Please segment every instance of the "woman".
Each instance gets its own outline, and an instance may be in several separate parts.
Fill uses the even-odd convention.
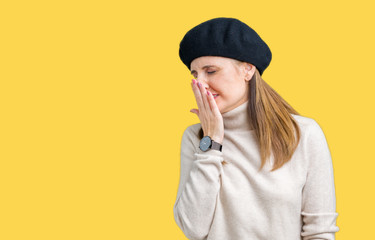
[[[190,110],[199,117],[200,123],[187,127],[182,136],[180,178],[176,201],[173,209],[175,221],[188,239],[237,240],[262,240],[335,239],[335,234],[339,229],[336,225],[337,216],[334,180],[331,156],[324,134],[315,120],[301,116],[260,77],[271,61],[271,52],[268,46],[253,29],[238,19],[230,18],[214,18],[196,26],[186,34],[180,44],[180,58],[189,69],[194,77],[191,85],[199,108]]]

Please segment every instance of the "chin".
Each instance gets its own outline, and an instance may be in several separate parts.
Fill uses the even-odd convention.
[[[220,112],[220,113],[224,113],[222,112],[226,110],[224,109],[222,109],[224,108],[219,105],[217,105]]]
[[[220,100],[218,103],[218,100],[214,100],[216,101],[216,104],[220,112],[220,113],[224,113],[222,112],[226,110],[226,107],[224,106],[222,106],[222,102]]]

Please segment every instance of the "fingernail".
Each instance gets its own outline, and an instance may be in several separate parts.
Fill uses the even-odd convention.
[[[198,86],[201,87],[200,81],[199,83],[198,81]]]
[[[192,79],[194,85],[196,82],[196,80],[194,79]]]

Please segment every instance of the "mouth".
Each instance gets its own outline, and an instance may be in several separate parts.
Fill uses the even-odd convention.
[[[213,94],[214,99],[216,99],[219,95],[220,94]]]

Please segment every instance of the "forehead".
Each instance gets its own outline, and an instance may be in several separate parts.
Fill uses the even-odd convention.
[[[193,70],[197,70],[205,66],[210,65],[222,66],[231,62],[232,62],[232,59],[218,56],[201,56],[203,57],[199,57],[193,60],[190,65],[190,68],[193,72]]]

